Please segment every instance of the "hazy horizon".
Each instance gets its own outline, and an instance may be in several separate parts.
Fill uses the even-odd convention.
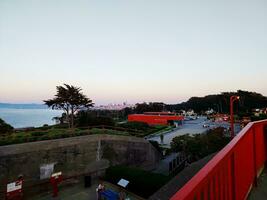
[[[115,102],[107,102],[103,103],[95,102],[93,100],[94,105],[97,106],[101,105],[116,104],[121,104],[125,102],[129,104],[133,104],[142,103],[147,102],[145,103],[154,102],[161,102],[167,104],[177,104],[188,101],[191,97],[203,97],[209,95],[217,95],[221,93],[221,92],[219,93],[208,94],[201,96],[196,96],[192,95],[192,96],[187,99],[181,101],[175,102],[167,102],[154,100],[150,101],[141,101],[131,102],[127,101]],[[45,105],[43,101],[35,102],[1,102],[0,100],[0,104],[24,104],[28,105],[33,104],[42,105],[46,106]],[[253,91],[241,90],[244,91],[250,92],[254,92],[258,93],[257,91]],[[236,91],[221,91],[224,92],[238,92]],[[267,95],[262,94],[262,95],[267,97]],[[261,94],[260,92],[259,94]],[[52,96],[51,98],[53,98]]]
[[[97,104],[120,103],[126,101],[130,103],[155,101],[169,103],[179,103],[187,100],[192,96],[202,96],[240,90],[254,91],[267,96],[267,62],[266,58],[267,46],[267,2],[263,0],[222,0],[205,0],[201,1],[193,0],[184,1],[168,0],[163,2],[158,0],[135,1],[123,0],[115,0],[108,2],[79,0],[75,1],[33,0],[0,0],[0,102],[19,103],[42,103],[42,100],[52,98],[56,91],[56,86],[65,83],[81,87],[84,93]]]

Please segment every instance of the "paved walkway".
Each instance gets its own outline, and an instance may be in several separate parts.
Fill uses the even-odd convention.
[[[76,185],[62,189],[59,189],[59,197],[55,198],[53,198],[51,193],[46,193],[30,199],[34,200],[95,200],[97,199],[96,194],[96,192],[97,184],[93,184],[92,186],[88,188],[84,188],[83,185],[79,184],[77,185]]]
[[[248,198],[248,200],[266,200],[267,198],[267,170],[265,169],[262,173],[260,177],[258,179],[258,186],[253,188]]]
[[[96,191],[96,190],[98,183],[94,183],[91,187],[87,188],[85,188],[83,184],[79,183],[74,185],[62,188],[59,188],[59,197],[55,198],[52,197],[52,193],[51,192],[47,193],[44,193],[38,196],[33,197],[27,199],[34,200],[97,200]],[[116,192],[120,192],[122,190],[126,193],[127,197],[131,200],[144,200],[144,199],[134,194],[122,189],[119,189],[119,187],[111,184],[107,182],[104,182],[105,187],[106,189],[110,189]]]

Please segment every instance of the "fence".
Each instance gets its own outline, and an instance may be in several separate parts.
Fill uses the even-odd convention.
[[[234,199],[232,200],[246,199],[253,185],[257,185],[257,179],[263,168],[266,160],[267,138],[267,133],[266,129],[267,125],[267,120],[250,123],[223,149],[208,163],[182,188],[170,199],[173,200],[195,200],[202,199],[200,200],[213,199]]]

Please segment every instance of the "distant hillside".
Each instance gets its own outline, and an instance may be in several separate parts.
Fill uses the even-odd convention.
[[[40,104],[16,104],[4,103],[0,103],[0,108],[18,109],[46,109],[47,107],[46,105]]]
[[[166,105],[169,111],[170,110],[185,110],[192,109],[197,112],[205,111],[206,110],[211,108],[222,113],[226,113],[229,112],[229,106],[230,108],[229,102],[230,96],[235,95],[241,96],[240,97],[240,101],[236,102],[235,109],[239,111],[240,112],[249,112],[254,108],[262,108],[267,107],[267,97],[266,97],[259,93],[239,90],[236,92],[224,92],[220,94],[210,95],[202,97],[192,97],[186,102],[185,102],[178,104],[170,105]]]

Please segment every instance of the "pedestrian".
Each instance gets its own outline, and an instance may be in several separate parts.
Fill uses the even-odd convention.
[[[119,193],[119,200],[125,200],[126,198],[126,193],[125,192],[121,190]]]
[[[104,182],[100,182],[100,183],[96,189],[97,196],[97,200],[101,200],[101,192],[103,192],[105,188],[104,184],[102,183]]]

